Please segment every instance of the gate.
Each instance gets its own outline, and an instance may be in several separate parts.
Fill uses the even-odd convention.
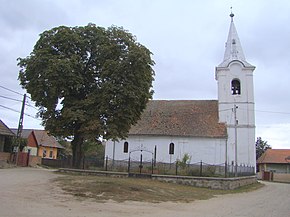
[[[154,161],[153,156],[154,156],[154,152],[153,152],[146,150],[145,150],[141,148],[142,149],[133,150],[129,152],[128,169],[128,171],[129,175],[132,171],[131,170],[133,166],[132,164],[135,163],[139,164],[138,166],[139,170],[139,174],[142,174],[142,170],[144,166],[146,163],[150,165],[151,169],[151,173],[153,174],[154,165]],[[136,162],[132,161],[131,157],[131,153],[135,153],[133,152],[140,152],[140,159],[139,163],[138,161]],[[145,152],[151,154],[152,156],[151,162],[145,162],[143,159],[143,152]]]
[[[29,153],[21,152],[19,152],[18,155],[17,166],[27,167],[29,163]]]
[[[262,174],[262,180],[269,181],[273,181],[273,172],[263,171]]]

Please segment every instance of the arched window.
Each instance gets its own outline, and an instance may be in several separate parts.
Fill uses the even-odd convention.
[[[174,143],[170,143],[169,146],[169,153],[170,155],[174,155]]]
[[[240,95],[241,93],[241,88],[240,81],[237,79],[233,79],[231,83],[232,96],[233,95]]]
[[[128,153],[128,142],[126,141],[125,140],[124,145],[123,152],[126,153]]]

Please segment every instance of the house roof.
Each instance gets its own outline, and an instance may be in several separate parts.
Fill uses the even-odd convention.
[[[218,118],[218,100],[150,100],[141,116],[141,119],[129,130],[129,135],[155,135],[178,136],[204,137],[217,138],[225,138],[227,134],[226,131],[226,125],[223,123],[219,123]]]
[[[21,138],[27,139],[30,134],[33,130],[34,129],[22,129],[21,136]],[[18,129],[14,128],[11,129],[14,134],[17,135],[17,133]]]
[[[27,129],[23,129],[21,134],[21,138],[28,139],[29,135],[33,132],[37,143],[39,146],[52,147],[54,147],[63,149],[64,147],[59,144],[53,136],[48,135],[47,131],[43,130]],[[16,134],[17,134],[17,128],[16,130],[15,128],[11,130]]]
[[[257,163],[261,164],[268,163],[290,163],[290,149],[267,149],[258,160]]]
[[[38,146],[51,147],[59,148],[63,149],[64,147],[59,144],[56,140],[55,137],[48,135],[47,131],[43,130],[33,130],[32,132],[34,135],[37,142]]]
[[[0,122],[0,135],[9,136],[15,136],[15,135],[6,125],[1,119]]]

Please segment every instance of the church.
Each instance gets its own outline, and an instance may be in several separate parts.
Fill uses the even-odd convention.
[[[157,162],[172,163],[182,159],[185,154],[189,155],[192,163],[201,161],[210,164],[226,164],[237,165],[256,166],[255,149],[255,123],[254,100],[253,74],[255,67],[246,61],[240,41],[233,20],[235,14],[231,13],[231,18],[230,27],[223,60],[215,69],[215,78],[217,82],[218,96],[218,100],[150,100],[139,121],[130,130],[126,140],[116,141],[107,141],[104,155],[113,161],[131,159],[138,161],[141,153],[144,161],[153,159]]]

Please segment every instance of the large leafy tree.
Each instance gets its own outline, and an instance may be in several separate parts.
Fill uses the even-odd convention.
[[[271,146],[267,144],[267,141],[263,141],[261,137],[258,137],[256,143],[256,159],[258,159],[267,149],[271,149]]]
[[[39,110],[39,116],[43,119],[43,124],[47,130],[56,136],[68,137],[72,138],[73,163],[74,167],[80,168],[83,156],[85,142],[89,140],[95,140],[101,137],[115,140],[126,137],[131,125],[137,122],[148,101],[153,96],[152,85],[154,73],[152,67],[155,63],[151,58],[151,52],[144,46],[137,42],[134,36],[122,28],[114,26],[107,28],[98,27],[92,24],[82,27],[70,27],[60,26],[42,33],[31,54],[27,57],[18,59],[18,64],[20,68],[19,79],[22,86],[31,96]]]

